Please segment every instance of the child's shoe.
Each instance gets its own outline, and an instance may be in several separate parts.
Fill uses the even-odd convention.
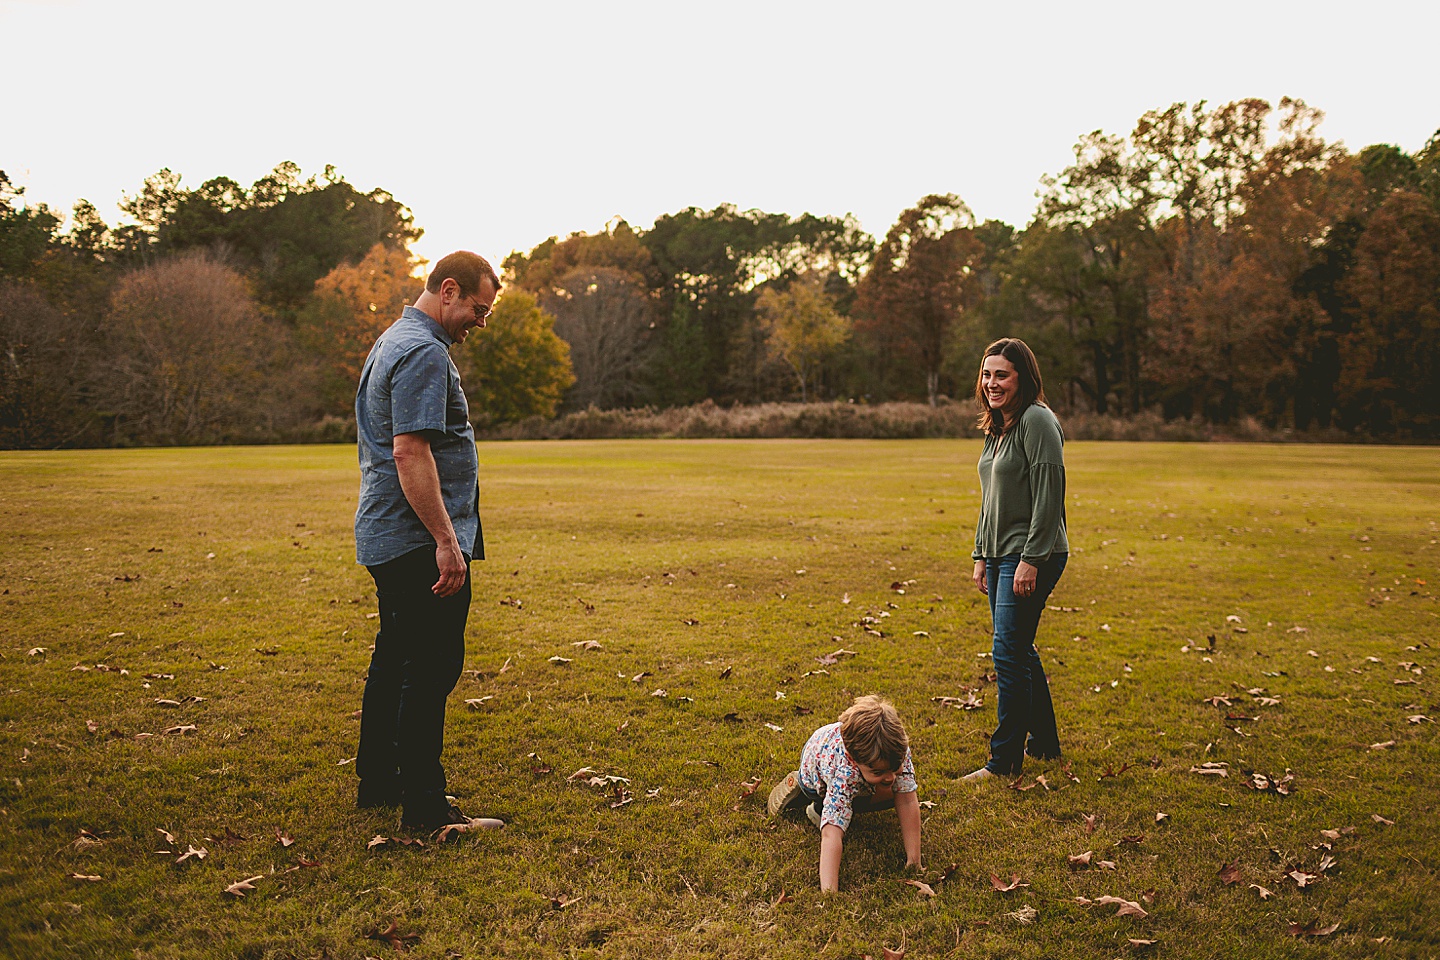
[[[807,817],[818,830],[822,828],[822,823],[821,814],[814,801],[806,807],[805,813]]]
[[[778,818],[801,794],[799,773],[797,769],[791,772],[774,787],[769,796],[767,808],[769,815],[773,818]]]

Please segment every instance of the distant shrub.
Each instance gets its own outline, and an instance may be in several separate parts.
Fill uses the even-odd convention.
[[[923,403],[777,403],[724,407],[708,400],[695,405],[663,409],[647,408],[602,410],[593,407],[551,419],[536,417],[477,430],[477,438],[488,440],[668,438],[869,438],[874,439],[979,438],[973,404],[943,400],[936,408]],[[1355,442],[1355,436],[1336,431],[1298,433],[1271,429],[1248,417],[1230,426],[1218,426],[1198,420],[1166,420],[1154,411],[1127,418],[1087,413],[1059,414],[1068,440],[1104,440],[1192,442],[1221,441],[1282,442]]]

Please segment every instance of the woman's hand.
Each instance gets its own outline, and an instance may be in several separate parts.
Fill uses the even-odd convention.
[[[979,591],[983,594],[988,594],[987,574],[985,561],[981,559],[975,561],[974,567],[972,575],[972,580]]]
[[[1013,580],[1012,591],[1016,596],[1030,596],[1035,594],[1038,569],[1034,566],[1022,560],[1017,565]]]

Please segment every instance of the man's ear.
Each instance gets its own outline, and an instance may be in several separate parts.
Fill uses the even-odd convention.
[[[460,296],[460,288],[458,282],[452,278],[447,278],[442,281],[442,285],[440,291],[442,303],[448,304],[452,302]]]

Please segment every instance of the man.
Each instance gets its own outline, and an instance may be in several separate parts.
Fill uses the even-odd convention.
[[[431,830],[468,819],[449,801],[441,758],[446,701],[463,669],[465,628],[471,596],[469,561],[485,558],[478,512],[478,462],[466,399],[448,348],[485,326],[501,283],[489,262],[463,250],[441,258],[429,276],[422,294],[377,340],[361,373],[356,402],[361,487],[355,525],[358,562],[366,566],[376,583],[380,622],[365,688],[356,769],[359,776],[358,805],[362,808],[402,805],[402,824],[410,829]]]

